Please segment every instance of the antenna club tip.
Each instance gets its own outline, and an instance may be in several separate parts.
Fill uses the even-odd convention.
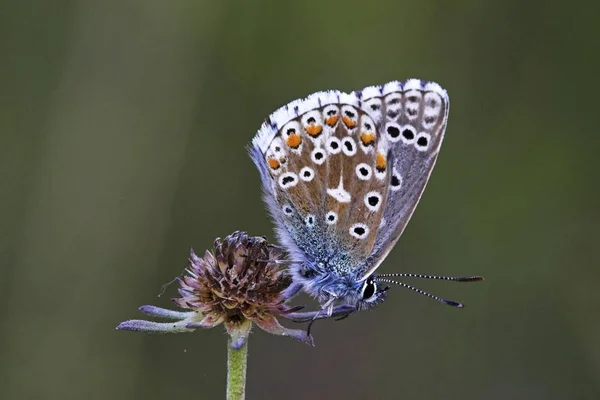
[[[464,304],[450,300],[443,300],[443,304],[444,303],[448,305],[452,306],[456,308],[464,308]]]
[[[485,277],[481,276],[469,276],[471,277],[466,277],[460,278],[460,282],[472,282],[483,281]]]

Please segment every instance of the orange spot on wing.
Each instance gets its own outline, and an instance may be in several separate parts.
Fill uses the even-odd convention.
[[[382,172],[384,172],[386,168],[387,164],[386,160],[383,154],[379,153],[377,153],[376,160],[376,167],[377,171]]]
[[[336,115],[332,116],[331,116],[325,119],[326,124],[330,126],[331,127],[335,126],[339,119],[340,118]]]
[[[343,115],[342,120],[347,127],[351,129],[355,127],[356,127],[356,122],[354,121],[350,118],[346,116],[344,116]]]
[[[276,170],[280,168],[280,162],[277,160],[272,158],[267,160],[268,164],[271,169]]]
[[[302,143],[302,139],[299,134],[293,133],[291,134],[290,134],[286,141],[287,145],[292,148],[295,149],[297,149],[300,145]]]
[[[365,145],[366,146],[373,145],[375,141],[375,134],[371,132],[361,133],[361,140],[364,146]]]
[[[322,131],[322,126],[317,124],[313,124],[315,123],[308,125],[306,128],[307,133],[311,136],[314,137],[316,137],[320,135]]]

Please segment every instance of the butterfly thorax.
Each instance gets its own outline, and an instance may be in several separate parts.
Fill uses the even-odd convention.
[[[361,268],[356,268],[354,264],[345,257],[333,258],[335,259],[312,263],[308,262],[301,265],[296,265],[290,268],[293,277],[293,281],[301,285],[305,292],[318,299],[322,304],[334,298],[341,303],[354,303],[362,285],[361,276]]]

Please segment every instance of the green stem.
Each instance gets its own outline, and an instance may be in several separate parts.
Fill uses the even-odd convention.
[[[246,370],[247,364],[247,351],[248,347],[247,340],[239,350],[234,350],[231,345],[232,340],[230,338],[227,345],[228,351],[227,376],[227,400],[241,400],[245,399]]]

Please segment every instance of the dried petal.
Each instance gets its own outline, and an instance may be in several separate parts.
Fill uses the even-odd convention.
[[[154,306],[150,305],[140,306],[138,309],[147,315],[167,319],[178,320],[182,320],[187,318],[197,313],[193,311],[189,312],[185,312],[175,311]]]
[[[149,321],[139,320],[130,320],[121,323],[115,328],[118,330],[125,330],[142,332],[147,333],[177,333],[190,332],[194,330],[186,328],[186,323],[182,321],[174,323],[161,323]]]
[[[185,325],[187,329],[188,328],[202,328],[206,329],[208,328],[212,328],[222,323],[224,319],[223,317],[217,317],[210,315],[206,315],[202,320],[189,322]]]
[[[276,318],[271,316],[261,321],[255,320],[254,322],[262,329],[267,332],[275,335],[286,336],[291,337],[295,339],[303,342],[312,346],[314,346],[312,335],[307,334],[307,332],[303,330],[291,329],[286,328],[279,324]]]

